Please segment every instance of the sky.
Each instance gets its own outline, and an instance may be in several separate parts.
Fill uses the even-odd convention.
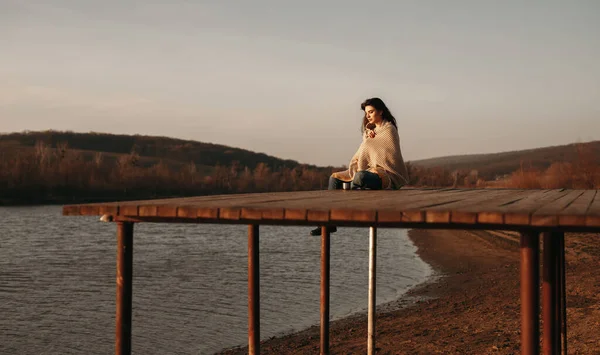
[[[412,160],[458,154],[488,153],[600,140],[600,1],[516,0],[395,1],[315,0],[292,1],[274,0],[155,1],[151,0],[0,0],[0,133],[47,129],[166,136],[234,146],[304,163],[337,166],[347,164],[360,144],[361,101],[369,97],[381,97],[397,119],[404,160]]]

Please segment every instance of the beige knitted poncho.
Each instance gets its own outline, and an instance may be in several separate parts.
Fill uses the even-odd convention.
[[[340,180],[348,182],[352,181],[356,172],[365,170],[378,174],[382,179],[382,187],[385,189],[398,189],[407,184],[409,179],[407,170],[401,153],[397,128],[391,122],[385,121],[380,126],[374,129],[375,136],[372,139],[369,135],[369,130],[365,129],[362,143],[352,158],[347,170],[333,173],[332,176]]]

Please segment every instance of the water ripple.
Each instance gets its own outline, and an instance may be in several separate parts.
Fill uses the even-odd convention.
[[[62,217],[60,206],[0,208],[0,354],[107,354],[114,352],[116,236],[114,224],[102,223],[95,217]],[[139,354],[209,354],[224,348],[244,344],[247,339],[247,226],[142,224],[135,226],[133,284],[133,352]],[[320,238],[308,236],[308,227],[260,226],[261,334],[263,338],[302,329],[319,323]],[[340,228],[331,240],[331,318],[336,319],[366,309],[368,276],[368,229]],[[381,229],[378,233],[378,304],[394,300],[411,287],[425,280],[432,270],[415,255],[415,247],[408,239],[404,230]]]

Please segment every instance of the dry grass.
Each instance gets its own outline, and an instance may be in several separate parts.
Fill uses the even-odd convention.
[[[149,198],[171,196],[185,196],[230,193],[273,191],[290,191],[320,189],[326,188],[326,183],[331,171],[317,171],[306,167],[290,169],[286,168],[272,170],[262,162],[253,170],[235,163],[230,166],[216,166],[210,175],[201,172],[193,162],[176,169],[162,161],[150,166],[141,166],[139,154],[121,155],[118,159],[105,159],[103,153],[98,153],[91,159],[85,157],[80,151],[70,150],[66,144],[59,144],[55,149],[41,142],[36,144],[34,151],[0,152],[0,202],[21,203],[31,203],[140,198]]]
[[[577,158],[572,162],[556,162],[549,166],[546,170],[528,169],[522,166],[519,170],[511,174],[501,185],[505,187],[518,188],[535,188],[554,189],[558,188],[581,189],[589,189],[600,188],[600,167],[597,162],[598,158],[594,151],[583,145],[577,146]]]
[[[170,197],[233,193],[279,191],[303,191],[327,188],[327,181],[334,168],[318,169],[303,167],[273,169],[264,163],[259,163],[253,170],[234,162],[229,166],[217,165],[208,173],[204,166],[201,170],[195,163],[173,165],[161,160],[152,165],[145,163],[137,153],[108,157],[99,152],[94,155],[71,149],[64,142],[53,147],[39,141],[33,149],[0,150],[0,203],[39,203]],[[528,189],[541,188],[553,189],[558,188],[591,189],[600,187],[600,169],[595,151],[581,144],[576,158],[571,162],[555,162],[544,170],[523,164],[504,180],[485,181],[476,170],[460,171],[451,171],[441,168],[426,168],[407,163],[410,177],[410,186],[425,187],[468,187],[473,188],[496,187],[524,188]]]

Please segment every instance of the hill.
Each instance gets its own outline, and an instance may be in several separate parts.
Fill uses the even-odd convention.
[[[162,137],[97,133],[83,133],[44,131],[0,134],[0,204],[63,203],[192,196],[227,193],[309,190],[326,188],[326,184],[332,168],[317,167],[246,150],[222,145]]]
[[[0,149],[5,151],[17,149],[22,150],[32,149],[40,142],[53,149],[66,145],[68,149],[82,152],[84,156],[88,158],[99,151],[109,158],[134,153],[145,159],[144,165],[152,165],[161,160],[165,163],[174,166],[192,162],[201,167],[213,167],[218,165],[229,166],[235,163],[254,170],[260,163],[266,164],[273,169],[286,168],[295,168],[301,166],[305,166],[309,168],[318,168],[313,165],[305,165],[293,160],[282,159],[265,154],[228,146],[166,137],[134,135],[122,135],[102,133],[79,133],[59,131],[41,131],[37,132],[31,132],[0,134]]]
[[[524,150],[503,152],[490,154],[480,154],[448,156],[421,160],[411,161],[412,165],[424,168],[441,168],[450,171],[460,170],[465,171],[477,170],[479,177],[488,180],[493,180],[500,176],[508,175],[522,168],[530,169],[543,170],[549,168],[552,164],[560,162],[572,162],[582,158],[582,154],[593,158],[597,164],[600,164],[600,141],[586,142]]]
[[[39,142],[44,142],[50,149],[56,149],[65,145],[70,150],[80,152],[84,159],[91,160],[101,151],[105,160],[117,160],[120,156],[134,153],[140,156],[139,165],[149,167],[160,162],[171,168],[176,169],[193,162],[200,171],[207,173],[212,172],[215,166],[226,166],[237,165],[254,169],[260,164],[265,164],[274,170],[303,167],[320,170],[326,168],[308,164],[302,164],[293,160],[277,158],[263,153],[257,153],[244,149],[209,143],[156,136],[124,135],[101,133],[76,133],[75,132],[47,131],[0,134],[0,147],[4,152],[15,151],[33,151]],[[412,161],[408,164],[424,168],[438,168],[450,171],[478,171],[479,177],[488,180],[493,180],[497,177],[509,174],[523,167],[542,170],[557,162],[568,162],[576,160],[583,154],[592,155],[600,160],[600,141],[590,142],[486,154],[478,154],[447,156]]]
[[[313,190],[326,189],[330,175],[343,167],[319,167],[228,146],[165,137],[47,131],[0,134],[0,204],[64,203],[194,196],[214,194]],[[511,187],[528,188],[592,188],[600,186],[600,142],[585,143],[492,154],[453,156],[407,162],[410,178],[409,186]]]

